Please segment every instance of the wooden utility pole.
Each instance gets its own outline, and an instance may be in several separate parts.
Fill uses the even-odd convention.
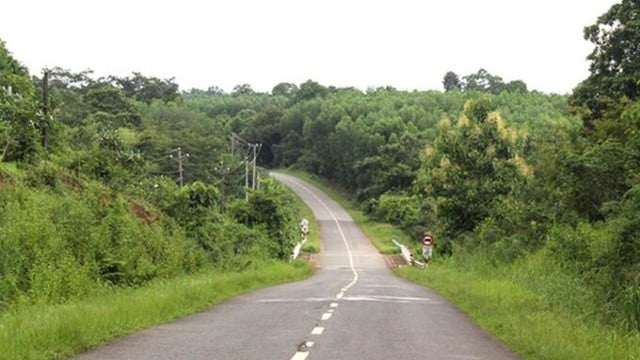
[[[181,147],[178,147],[177,149],[178,153],[179,177],[179,183],[180,187],[183,187],[184,178],[183,177],[182,155]]]
[[[258,188],[257,179],[257,157],[258,153],[261,148],[262,144],[254,143],[256,144],[250,144],[248,145],[252,147],[252,156],[253,160],[252,161],[253,165],[252,172],[252,189],[255,189],[254,190]]]
[[[178,172],[179,177],[178,182],[180,187],[183,187],[184,183],[184,175],[183,160],[186,156],[187,158],[191,155],[189,153],[183,154],[182,151],[181,147],[176,147],[178,148],[172,149],[167,152],[168,158],[175,160],[174,157],[173,153],[177,152]],[[171,173],[175,174],[175,171]]]
[[[50,126],[49,121],[49,82],[50,70],[46,69],[45,68],[44,73],[42,86],[43,94],[43,118],[41,122],[41,143],[44,149],[48,148],[49,126]]]
[[[245,200],[248,201],[248,197],[249,179],[249,165],[248,156],[245,156]]]
[[[253,160],[252,179],[252,189],[255,190],[256,188],[256,164],[257,144],[252,144],[253,152]]]

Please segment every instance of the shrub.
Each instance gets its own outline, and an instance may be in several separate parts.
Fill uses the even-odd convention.
[[[263,245],[267,250],[272,258],[278,258],[282,259],[288,256],[293,245],[293,241],[297,238],[298,232],[298,224],[292,209],[294,202],[292,195],[285,190],[282,185],[272,180],[267,180],[262,184],[260,189],[251,193],[249,196],[248,202],[238,201],[231,203],[229,207],[229,213],[234,219],[250,228],[263,229],[269,241]]]
[[[384,194],[380,196],[377,205],[374,210],[374,216],[381,220],[395,225],[399,225],[409,223],[416,223],[419,221],[420,209],[421,208],[417,196],[398,195],[390,194]]]

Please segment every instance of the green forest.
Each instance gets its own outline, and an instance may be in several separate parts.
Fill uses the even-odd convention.
[[[622,0],[584,30],[584,37],[594,45],[588,57],[590,74],[569,94],[548,94],[529,89],[522,80],[507,81],[482,69],[461,77],[453,71],[443,74],[443,91],[401,91],[388,87],[366,89],[339,88],[309,80],[300,84],[280,83],[269,93],[254,92],[250,84],[239,84],[229,94],[218,88],[181,90],[174,80],[133,73],[128,77],[92,77],[92,73],[53,68],[32,75],[0,40],[0,312],[22,303],[56,304],[85,296],[96,287],[136,287],[155,279],[194,273],[211,267],[225,271],[250,268],[272,260],[287,260],[297,236],[297,223],[290,193],[265,175],[267,169],[294,168],[313,174],[344,190],[371,219],[396,225],[416,241],[424,230],[436,234],[436,260],[481,258],[496,269],[542,254],[547,265],[558,268],[580,285],[582,306],[591,319],[631,333],[640,331],[640,48],[640,23],[637,0]],[[253,176],[247,169],[254,162],[261,168],[259,186],[252,190]]]

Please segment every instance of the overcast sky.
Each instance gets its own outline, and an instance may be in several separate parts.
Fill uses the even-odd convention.
[[[27,66],[32,74],[39,74],[44,67],[58,66],[74,71],[90,69],[98,76],[110,75],[127,76],[134,72],[161,78],[174,78],[182,90],[215,86],[230,92],[236,84],[249,83],[255,91],[269,91],[280,82],[302,83],[310,78],[326,86],[367,88],[389,85],[401,90],[442,90],[442,79],[448,70],[464,76],[483,68],[506,81],[523,80],[529,88],[550,93],[568,93],[588,75],[587,56],[594,46],[583,39],[583,27],[593,23],[618,0],[366,0],[202,0],[158,1],[118,0],[101,1],[59,0],[7,0],[0,6],[0,37],[17,60]]]

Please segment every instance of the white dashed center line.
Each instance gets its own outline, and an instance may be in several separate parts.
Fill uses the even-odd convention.
[[[333,212],[329,208],[317,195],[303,185],[296,181],[293,181],[296,185],[309,193],[323,206],[333,219],[340,234],[346,250],[349,261],[349,265],[353,275],[352,281],[341,289],[336,295],[336,299],[338,300],[342,299],[347,291],[357,283],[359,275],[355,267],[353,255],[350,249],[349,244],[337,218]],[[333,301],[330,305],[331,309],[324,313],[321,318],[321,321],[326,321],[331,318],[339,304]],[[305,360],[309,354],[309,351],[297,351],[291,360]],[[311,331],[311,335],[322,335],[325,327],[317,326]],[[310,348],[313,344],[313,342],[307,342],[306,349]]]
[[[296,353],[292,358],[291,360],[305,360],[309,354],[309,352],[296,352]]]

